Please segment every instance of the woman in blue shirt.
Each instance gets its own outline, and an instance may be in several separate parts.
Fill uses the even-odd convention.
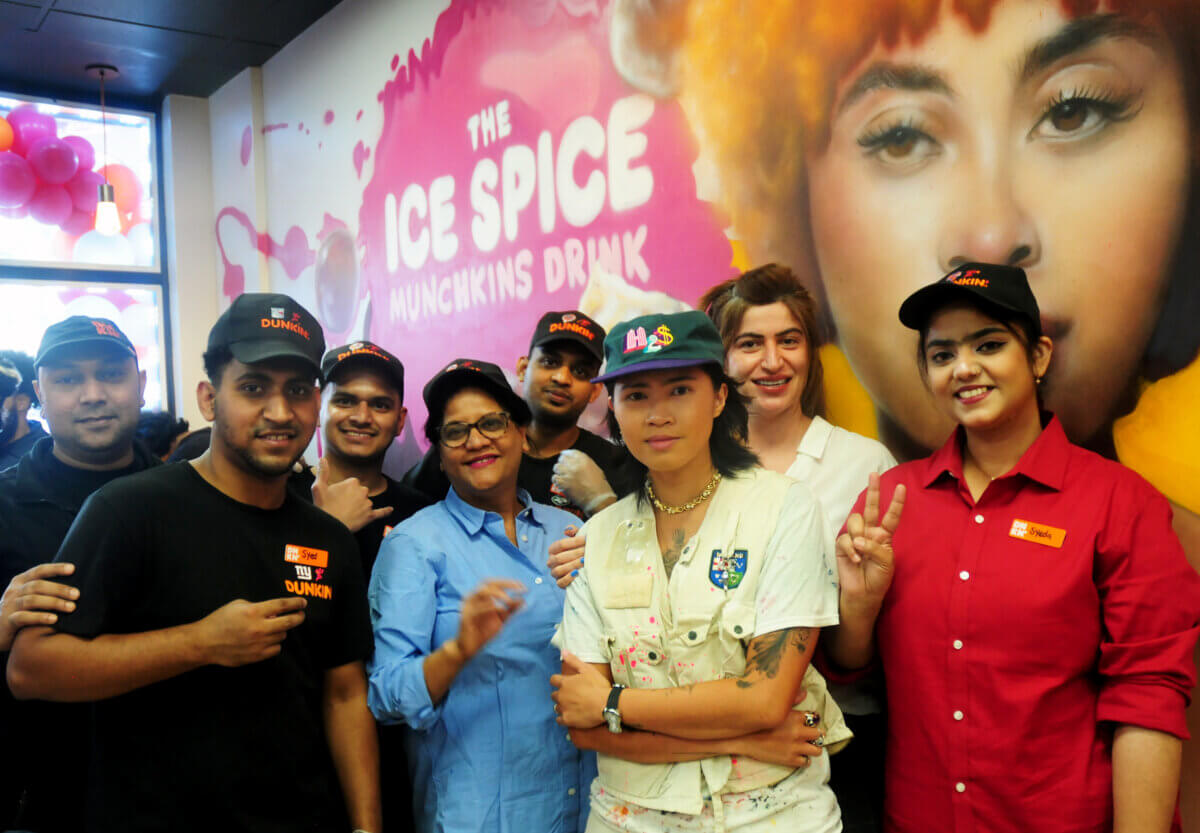
[[[594,756],[577,751],[555,720],[548,681],[561,662],[550,642],[565,599],[546,567],[548,543],[562,537],[576,518],[562,510],[534,502],[516,485],[524,435],[531,414],[525,402],[512,391],[499,368],[490,363],[460,359],[448,365],[426,385],[423,394],[429,413],[425,434],[435,446],[452,487],[444,500],[403,521],[384,539],[368,591],[377,649],[370,670],[369,705],[380,722],[408,724],[406,743],[412,775],[417,830],[423,833],[577,833],[586,823],[585,788],[595,773]]]

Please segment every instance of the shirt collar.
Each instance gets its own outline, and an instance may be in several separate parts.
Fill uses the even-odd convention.
[[[1043,417],[1044,427],[1036,440],[1025,452],[1011,471],[1003,477],[1020,475],[1057,491],[1062,489],[1069,457],[1070,444],[1057,416],[1046,413]],[[962,450],[966,435],[963,427],[959,426],[943,446],[928,459],[924,482],[925,487],[930,486],[944,474],[948,474],[959,481],[963,481],[963,463]]]
[[[818,460],[822,458],[827,448],[829,440],[833,433],[833,426],[820,416],[814,416],[797,449],[797,454],[804,454]]]
[[[451,486],[445,500],[447,510],[466,532],[471,535],[477,534],[483,529],[488,515],[496,514],[471,505],[463,500]],[[527,490],[519,488],[516,496],[524,508],[518,514],[519,520],[542,526],[541,510],[531,497]]]

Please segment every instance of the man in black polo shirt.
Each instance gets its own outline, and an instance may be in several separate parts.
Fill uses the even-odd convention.
[[[603,360],[604,328],[580,311],[548,312],[538,322],[527,354],[517,360],[518,391],[529,405],[533,419],[528,426],[518,485],[529,492],[535,501],[558,506],[584,519],[615,500],[614,481],[619,480],[620,463],[626,458],[623,449],[577,425],[585,408],[599,396],[602,386],[592,383]],[[404,482],[440,501],[450,486],[439,466],[436,449],[432,449],[404,478]]]
[[[383,538],[391,528],[434,501],[423,494],[383,474],[384,455],[404,427],[408,410],[403,406],[404,367],[394,355],[370,341],[359,341],[329,350],[321,361],[323,378],[321,419],[322,457],[315,473],[307,469],[293,476],[290,483],[298,493],[341,521],[356,535],[365,576],[369,577]]]
[[[160,461],[134,440],[145,382],[132,344],[111,320],[75,315],[46,329],[35,358],[36,389],[51,436],[42,438],[15,465],[0,474],[0,587],[7,586],[0,615],[0,651],[7,651],[16,627],[49,623],[47,618],[69,611],[74,589],[53,582],[72,566],[52,561],[85,499],[97,489],[114,480],[158,465]],[[22,754],[0,756],[0,829],[12,827],[46,833],[77,833],[82,827],[88,756],[80,741],[88,735],[88,706],[14,701],[6,683],[0,686],[0,747]]]
[[[108,484],[88,499],[63,543],[57,559],[75,563],[75,573],[63,580],[81,589],[75,611],[60,615],[54,628],[27,627],[17,637],[8,667],[9,681],[16,696],[64,700],[95,700],[93,769],[85,829],[98,833],[154,831],[379,831],[380,825],[375,727],[367,706],[363,662],[373,648],[363,578],[354,538],[342,524],[287,492],[288,474],[315,431],[319,401],[315,383],[324,346],[318,321],[286,295],[247,294],[236,299],[211,330],[204,362],[209,379],[198,387],[199,410],[214,423],[210,451],[193,462],[161,467]]]

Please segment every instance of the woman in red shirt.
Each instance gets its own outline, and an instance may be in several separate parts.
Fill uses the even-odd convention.
[[[902,323],[920,332],[918,366],[937,406],[959,426],[939,452],[873,477],[838,541],[841,622],[824,645],[831,660],[845,670],[882,662],[887,683],[889,720],[886,826],[889,831],[977,833],[1087,831],[1168,831],[1172,825],[1179,783],[1180,738],[1187,738],[1184,711],[1196,676],[1191,658],[1200,620],[1200,578],[1188,564],[1171,528],[1168,502],[1133,471],[1069,443],[1057,418],[1041,409],[1041,382],[1051,361],[1053,342],[1042,334],[1038,307],[1022,269],[969,263],[908,297],[899,311]]]

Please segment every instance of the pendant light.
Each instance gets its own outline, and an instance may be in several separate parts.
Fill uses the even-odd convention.
[[[105,172],[105,181],[99,185],[99,200],[96,210],[94,230],[104,235],[111,236],[121,233],[121,222],[115,199],[115,190],[108,180]],[[102,115],[103,157],[104,169],[107,172],[107,148],[106,113],[104,84],[106,77],[115,77],[120,73],[114,66],[102,64],[91,64],[86,67],[86,71],[94,77],[98,77],[100,84],[100,99]]]

